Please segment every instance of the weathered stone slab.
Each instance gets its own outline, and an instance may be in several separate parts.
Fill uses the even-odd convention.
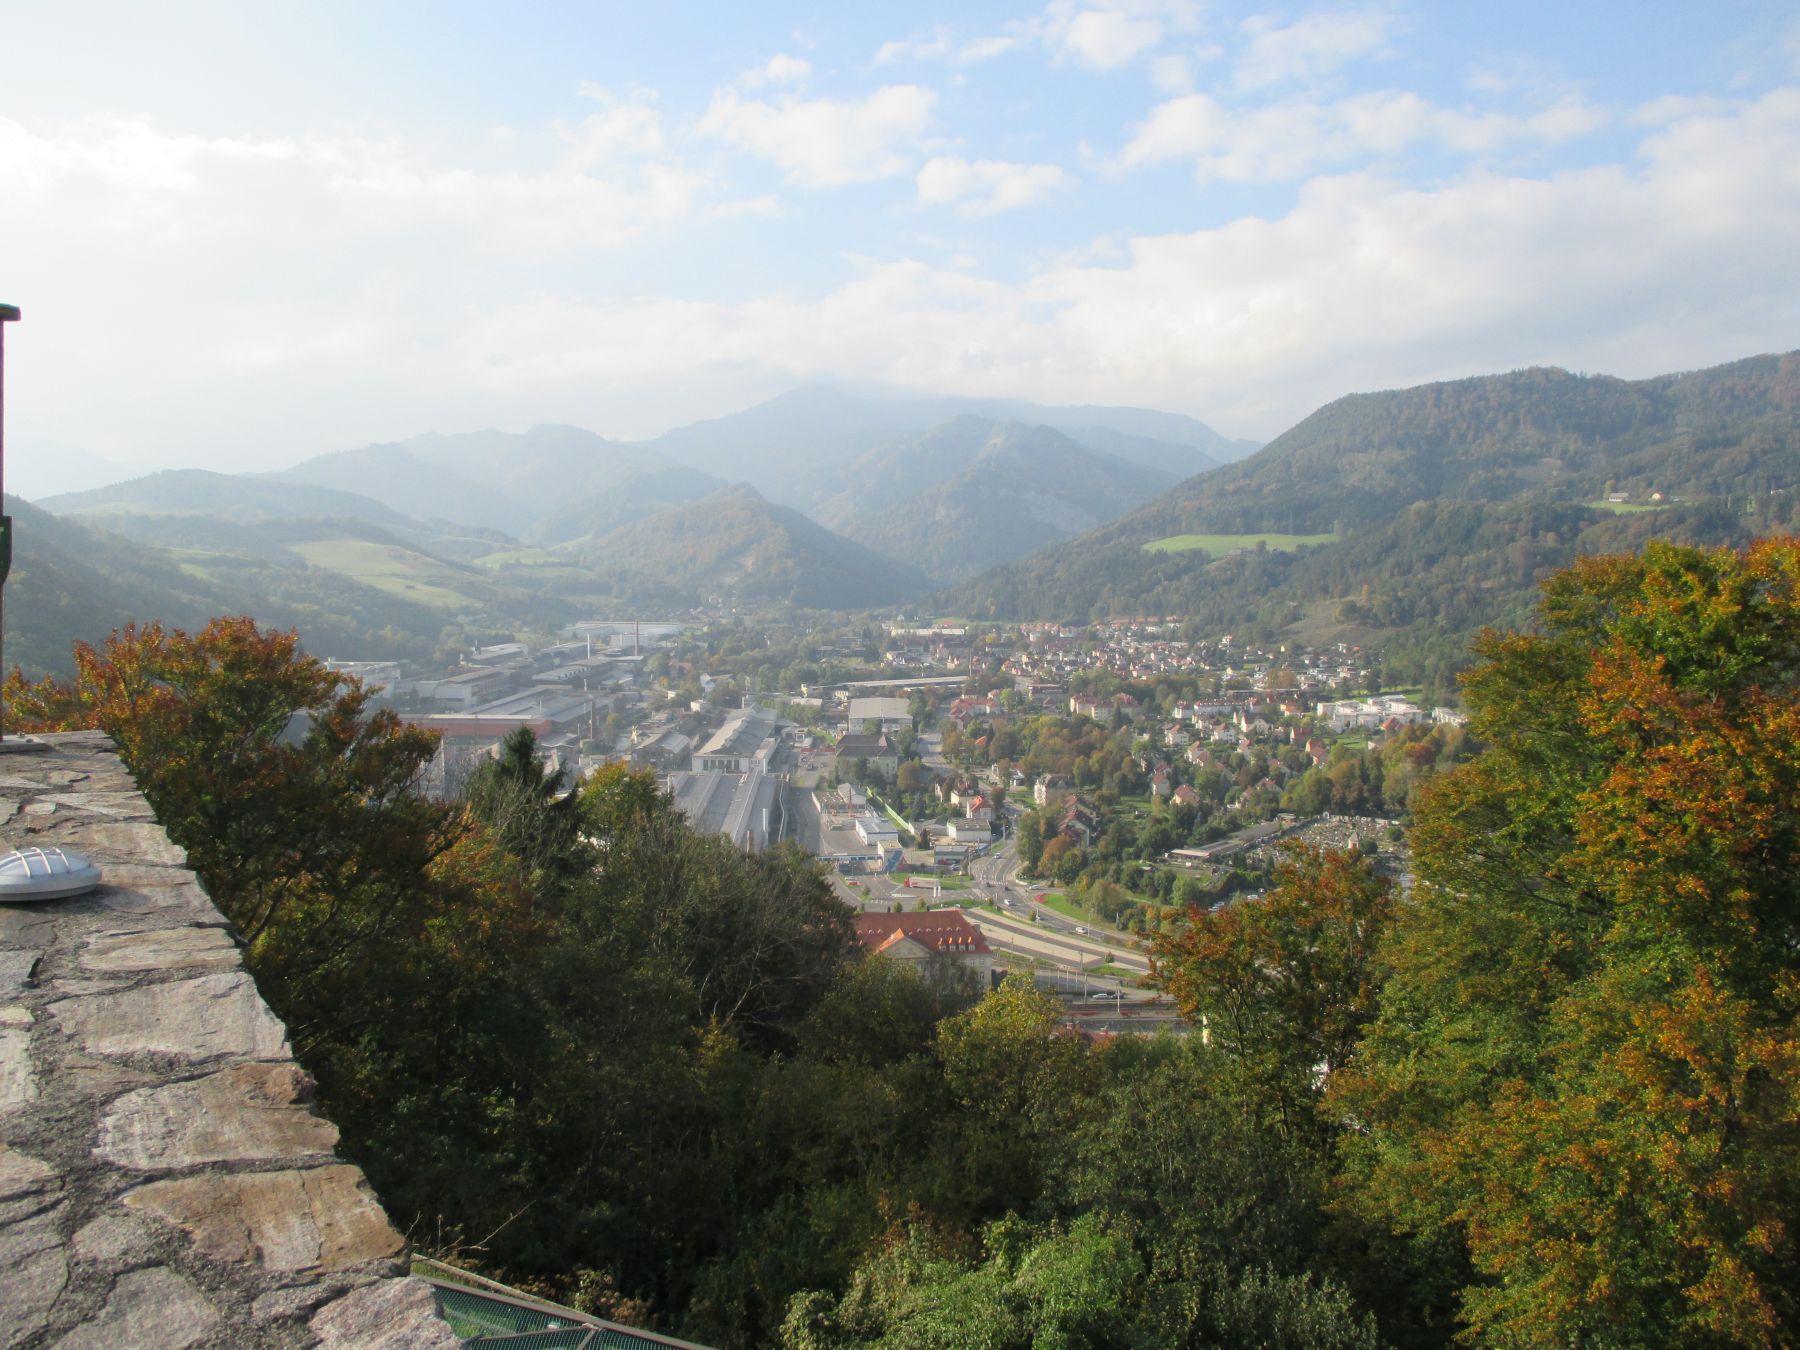
[[[231,968],[239,964],[239,951],[227,932],[218,927],[185,926],[176,928],[97,933],[89,936],[79,962],[83,969],[93,972],[111,973],[190,968]]]
[[[72,817],[65,820],[53,817],[41,822],[43,828],[30,831],[33,844],[67,843],[101,865],[104,875],[108,862],[129,861],[174,867],[186,866],[186,852],[171,842],[161,826],[150,822],[79,819]]]
[[[41,1161],[0,1144],[0,1350],[16,1345],[44,1329],[50,1310],[68,1282],[68,1264],[54,1225],[62,1183],[56,1171]]]
[[[64,807],[109,817],[131,820],[153,820],[153,814],[144,798],[135,792],[115,791],[111,792],[89,791],[85,792],[65,792],[45,794],[40,800]]]
[[[42,949],[21,948],[8,950],[0,950],[0,997],[12,997],[30,984],[33,971],[43,955]]]
[[[152,1246],[151,1229],[142,1221],[124,1214],[107,1213],[91,1221],[75,1233],[71,1241],[71,1250],[76,1259],[100,1264],[119,1265],[139,1261]]]
[[[35,1101],[38,1095],[37,1076],[30,1057],[31,1034],[28,1029],[0,1027],[0,1115]]]
[[[57,901],[0,904],[0,944],[9,947],[36,946],[52,938],[60,916]]]
[[[124,1204],[184,1228],[202,1257],[215,1262],[257,1263],[273,1271],[335,1271],[398,1256],[405,1247],[356,1167],[341,1164],[303,1170],[194,1176],[152,1183],[125,1194]]]
[[[0,1143],[0,1225],[12,1224],[40,1213],[55,1203],[62,1180],[52,1167],[38,1159]]]
[[[47,1223],[39,1226],[42,1244],[30,1252],[8,1253],[5,1257],[5,1296],[0,1299],[0,1350],[5,1350],[22,1342],[45,1327],[50,1310],[67,1285],[68,1267],[66,1254],[56,1243],[54,1231]]]
[[[259,997],[248,975],[239,970],[110,993],[62,1000],[50,1006],[61,1025],[89,1052],[107,1057],[158,1052],[200,1061],[223,1057],[270,1059],[288,1057],[285,1029]]]
[[[199,926],[223,926],[225,921],[201,887],[190,879],[185,885],[116,884],[112,869],[105,869],[105,884],[83,900],[93,911],[137,917],[148,916],[159,922],[176,922]]]
[[[111,1346],[299,1347],[312,1343],[308,1320],[340,1304],[322,1323],[341,1344],[456,1345],[423,1286],[400,1299],[345,1297],[404,1277],[404,1246],[358,1171],[335,1158],[336,1129],[309,1108],[309,1080],[292,1062],[283,1025],[260,1000],[220,915],[101,734],[45,736],[45,753],[0,762],[0,848],[35,845],[73,848],[101,864],[103,884],[81,897],[0,906],[0,1097],[5,1140],[57,1140],[40,1159],[0,1143],[0,1350]]]
[[[436,1314],[436,1301],[428,1282],[410,1277],[403,1280],[391,1280],[357,1289],[323,1308],[311,1319],[310,1330],[318,1337],[320,1350],[455,1350],[462,1342]]]
[[[173,1169],[220,1162],[296,1159],[332,1151],[338,1139],[338,1129],[305,1107],[312,1083],[301,1069],[290,1063],[239,1065],[196,1080],[128,1093],[116,1100],[101,1121],[95,1154],[117,1165],[143,1171]]]
[[[157,1266],[120,1275],[102,1311],[55,1343],[59,1350],[115,1350],[123,1346],[151,1346],[179,1350],[205,1339],[219,1320],[219,1315],[198,1287],[169,1268]]]

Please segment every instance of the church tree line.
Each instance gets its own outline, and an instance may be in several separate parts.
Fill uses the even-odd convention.
[[[751,858],[688,832],[650,779],[614,768],[567,792],[520,737],[452,805],[421,801],[408,786],[431,743],[249,621],[221,621],[195,637],[143,629],[81,654],[72,685],[11,686],[9,703],[41,725],[106,727],[238,932],[260,986],[288,1023],[346,1145],[416,1243],[566,1299],[719,1346],[851,1347],[1553,1345],[1780,1345],[1800,1334],[1798,949],[1792,879],[1800,859],[1800,543],[1779,539],[1739,553],[1668,546],[1583,562],[1549,583],[1533,632],[1483,636],[1465,695],[1484,753],[1439,772],[1414,800],[1416,888],[1402,895],[1353,855],[1292,852],[1265,900],[1194,911],[1156,939],[1161,980],[1202,1035],[1096,1044],[1060,1032],[1058,1006],[1019,981],[984,997],[856,955],[847,918],[811,861],[784,851]]]

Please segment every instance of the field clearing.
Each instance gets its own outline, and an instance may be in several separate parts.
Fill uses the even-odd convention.
[[[528,547],[491,552],[475,559],[475,565],[493,569],[509,566],[531,567],[566,563],[566,559],[545,549]]]
[[[1042,904],[1047,908],[1077,923],[1108,932],[1115,931],[1110,923],[1075,903],[1062,892],[1048,892],[1042,898]]]
[[[1657,511],[1666,509],[1664,504],[1618,503],[1601,500],[1585,503],[1589,508],[1616,514],[1624,514]]]
[[[311,565],[333,571],[400,598],[436,608],[457,609],[479,606],[481,600],[458,588],[464,582],[457,572],[436,560],[399,546],[354,539],[329,539],[291,545]]]
[[[1146,551],[1169,553],[1203,551],[1212,559],[1263,545],[1272,550],[1291,552],[1301,547],[1333,543],[1339,537],[1335,534],[1300,535],[1276,533],[1252,534],[1183,534],[1152,541],[1143,545]]]

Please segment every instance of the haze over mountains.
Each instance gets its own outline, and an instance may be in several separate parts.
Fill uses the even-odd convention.
[[[331,588],[342,579],[456,622],[517,622],[524,613],[559,618],[595,605],[791,604],[854,608],[897,603],[1102,523],[1196,470],[1248,449],[1189,418],[1134,409],[1048,409],[1012,402],[857,396],[826,387],[799,390],[731,417],[676,430],[651,442],[625,443],[574,427],[543,425],[522,433],[434,434],[320,455],[282,472],[248,476],[179,469],[45,500],[48,511],[171,553],[197,585],[248,561],[291,572],[289,581],[329,610]],[[1105,450],[1050,428],[1060,421]],[[991,411],[1035,420],[996,421]]]
[[[977,618],[1078,620],[1112,614],[1170,614],[1307,640],[1381,636],[1401,662],[1436,660],[1425,647],[1460,645],[1478,623],[1524,617],[1537,576],[1579,553],[1631,546],[1652,534],[1731,543],[1790,520],[1799,470],[1800,354],[1633,382],[1538,369],[1337,399],[1252,455],[1190,419],[1133,409],[1053,409],[966,400],[867,398],[832,389],[803,389],[735,415],[628,444],[566,426],[424,437],[319,456],[277,475],[239,476],[179,470],[45,501],[46,509],[133,539],[158,566],[175,567],[196,604],[212,592],[242,596],[246,578],[338,620],[333,632],[366,650],[417,647],[436,625],[553,621],[597,606],[796,605],[853,608],[923,601],[943,582],[956,586],[931,603]],[[151,614],[135,591],[110,612]],[[31,531],[20,531],[21,560],[29,595]]]

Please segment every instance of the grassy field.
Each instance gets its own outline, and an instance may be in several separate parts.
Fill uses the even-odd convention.
[[[1078,905],[1061,892],[1048,892],[1041,898],[1044,906],[1063,916],[1083,925],[1104,930],[1111,930],[1112,925]]]
[[[1331,543],[1337,539],[1336,534],[1299,535],[1275,533],[1253,534],[1187,534],[1171,536],[1144,544],[1146,551],[1169,553],[1203,551],[1214,559],[1237,551],[1256,548],[1260,544],[1277,551],[1293,551],[1300,547]]]
[[[460,609],[478,606],[482,601],[459,588],[468,584],[461,574],[437,560],[402,547],[355,539],[333,539],[294,544],[292,548],[314,566],[333,571],[396,596],[421,604],[446,609]]]
[[[1663,510],[1665,506],[1661,504],[1618,503],[1601,500],[1585,503],[1592,509],[1619,514],[1636,513]]]
[[[543,549],[526,547],[492,552],[475,559],[476,565],[492,569],[497,569],[506,566],[537,566],[562,563],[566,561],[562,556]]]
[[[1138,972],[1109,962],[1096,968],[1097,973],[1104,974],[1134,985],[1140,982],[1144,977]]]

